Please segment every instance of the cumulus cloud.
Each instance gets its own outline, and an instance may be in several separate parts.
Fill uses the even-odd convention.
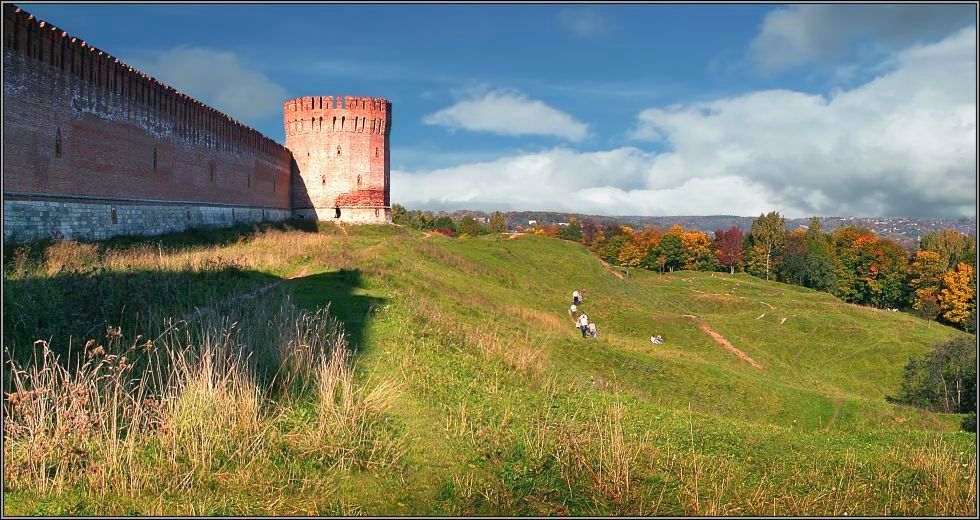
[[[168,51],[155,53],[134,60],[134,65],[151,76],[237,119],[245,121],[254,120],[268,115],[281,113],[282,103],[287,97],[287,90],[258,71],[249,69],[236,53],[199,47],[180,46]]]
[[[556,16],[560,26],[574,35],[579,37],[586,38],[596,36],[606,32],[609,26],[608,20],[600,12],[593,8],[572,7],[559,10]]]
[[[623,147],[608,151],[580,152],[563,147],[531,154],[516,155],[493,160],[422,172],[392,171],[392,200],[407,206],[428,209],[461,209],[546,210],[601,214],[661,215],[680,214],[755,214],[771,207],[763,188],[736,177],[691,178],[660,188],[652,188],[649,182],[657,156],[632,147]]]
[[[554,108],[541,101],[531,99],[516,90],[499,89],[471,96],[425,117],[423,121],[427,124],[445,126],[449,128],[516,136],[523,135],[550,135],[573,141],[581,141],[587,136],[588,126],[570,115]]]
[[[871,38],[880,47],[893,50],[927,39],[933,39],[976,22],[973,5],[887,5],[809,4],[785,7],[773,11],[765,17],[760,34],[751,42],[750,56],[762,69],[772,71],[784,69],[803,64],[813,60],[834,57],[846,50],[857,39],[863,37]]]
[[[967,28],[933,44],[912,47],[893,56],[885,73],[850,90],[823,95],[784,90],[766,90],[712,101],[650,108],[639,113],[632,137],[656,141],[663,150],[655,153],[631,146],[596,152],[583,152],[563,147],[430,170],[392,172],[393,200],[412,207],[530,209],[609,214],[723,214],[754,215],[774,209],[790,217],[849,215],[854,216],[975,216],[976,170],[976,28]]]

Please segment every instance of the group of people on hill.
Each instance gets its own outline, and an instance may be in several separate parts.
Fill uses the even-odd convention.
[[[596,325],[588,316],[584,311],[579,312],[579,307],[584,300],[585,289],[582,289],[581,293],[577,290],[572,291],[572,303],[568,313],[576,320],[575,325],[580,329],[583,339],[591,338],[596,340],[597,334]]]

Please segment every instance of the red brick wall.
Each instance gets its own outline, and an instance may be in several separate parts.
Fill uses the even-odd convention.
[[[3,183],[5,193],[15,193],[132,198],[231,204],[280,208],[291,207],[291,152],[262,134],[118,61],[113,57],[6,3],[4,9]]]
[[[286,132],[286,146],[293,152],[298,172],[293,181],[293,205],[294,209],[345,207],[390,207],[390,174],[389,147],[391,104],[386,99],[348,96],[344,98],[326,96],[297,98],[284,103],[284,124]]]

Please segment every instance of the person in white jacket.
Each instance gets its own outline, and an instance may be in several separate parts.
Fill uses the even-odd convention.
[[[583,339],[587,338],[588,330],[588,325],[589,321],[587,315],[583,312],[578,319],[577,324],[581,331]]]

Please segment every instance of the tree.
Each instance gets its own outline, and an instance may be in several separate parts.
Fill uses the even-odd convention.
[[[945,320],[969,331],[973,332],[976,309],[976,303],[975,299],[976,289],[975,272],[973,266],[963,263],[958,263],[954,269],[947,272],[942,278],[942,287],[938,298],[942,316]]]
[[[912,306],[919,314],[929,319],[935,319],[939,317],[941,310],[939,302],[939,296],[943,281],[943,272],[941,256],[937,253],[932,251],[917,251],[911,267],[911,274],[910,287],[913,292],[912,299]]]
[[[867,301],[865,278],[863,274],[862,260],[859,249],[854,244],[860,237],[873,236],[873,232],[867,228],[849,226],[837,229],[832,235],[832,242],[837,260],[833,272],[836,283],[832,292],[844,301],[854,303],[863,303]]]
[[[668,233],[662,237],[658,244],[652,251],[650,256],[655,262],[657,257],[664,256],[664,261],[660,269],[666,268],[672,272],[683,267],[685,260],[685,249],[680,234]]]
[[[834,287],[836,281],[834,275],[835,258],[832,245],[831,238],[828,234],[822,232],[822,220],[818,217],[812,217],[805,235],[806,248],[808,252],[804,267],[804,286],[821,291],[829,291]]]
[[[912,357],[906,365],[898,397],[886,397],[889,401],[902,403],[944,413],[976,413],[976,374],[977,351],[972,338],[959,338],[936,344],[931,351],[920,357]]]
[[[457,227],[455,222],[450,217],[446,215],[442,215],[434,219],[430,224],[429,229],[443,229],[451,231],[454,235],[457,231]]]
[[[881,308],[902,307],[908,302],[908,258],[904,249],[892,241],[871,234],[858,237],[851,244],[853,257],[857,262],[853,265],[856,275],[857,291],[860,296],[859,302]]]
[[[926,233],[920,240],[920,250],[935,252],[940,255],[942,268],[945,271],[953,268],[959,263],[975,264],[976,258],[976,238],[972,236],[967,236],[953,229],[947,228],[937,232]]]
[[[647,262],[647,258],[652,250],[659,242],[664,232],[658,227],[652,226],[633,233],[630,243],[624,247],[620,255],[620,261],[622,266],[652,268],[651,264]]]
[[[799,285],[805,285],[807,261],[809,254],[805,232],[799,229],[787,234],[785,241],[779,273],[782,280],[788,283]]]
[[[757,277],[762,278],[766,277],[767,259],[766,250],[761,246],[755,245],[751,239],[751,234],[746,241],[748,247],[746,249],[745,271],[750,274]]]
[[[597,236],[601,234],[601,228],[592,221],[586,221],[583,225],[583,242],[587,247],[591,247]]]
[[[774,211],[767,214],[762,215],[753,221],[751,233],[755,245],[761,247],[764,254],[765,266],[765,279],[769,280],[773,270],[774,258],[780,251],[784,243],[786,234],[785,227],[785,219],[780,216],[777,212]]]
[[[743,263],[744,237],[741,229],[734,225],[729,230],[725,231],[719,229],[715,231],[715,250],[719,263],[729,269],[731,274],[734,274],[736,267]]]
[[[571,217],[568,226],[565,226],[561,233],[561,238],[577,242],[582,242],[583,236],[581,223],[574,217]]]
[[[684,250],[684,261],[683,268],[689,270],[708,271],[712,271],[717,269],[719,265],[715,256],[711,240],[706,233],[696,231],[681,232],[681,239]]]
[[[617,258],[619,265],[626,267],[639,267],[647,254],[647,250],[642,243],[636,240],[635,234],[633,238],[622,246]]]
[[[498,211],[496,211],[489,217],[488,230],[489,233],[503,233],[507,232],[507,224],[506,219],[502,213]]]
[[[630,241],[630,237],[625,235],[620,235],[610,239],[599,253],[601,258],[611,264],[618,264],[620,255],[622,250]]]
[[[460,219],[458,227],[460,234],[471,236],[476,236],[482,234],[484,227],[470,215],[465,215]]]
[[[391,208],[392,223],[395,224],[410,226],[410,220],[411,216],[404,206],[397,204],[393,204]]]

